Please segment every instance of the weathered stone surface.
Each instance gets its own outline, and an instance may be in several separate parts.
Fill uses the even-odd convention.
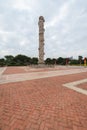
[[[43,16],[41,16],[40,15],[38,24],[39,26],[39,50],[38,48],[39,52],[39,64],[44,64],[44,31],[45,31],[44,27],[44,23],[45,21]]]

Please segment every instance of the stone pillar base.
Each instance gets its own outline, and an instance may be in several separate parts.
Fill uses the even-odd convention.
[[[54,65],[49,65],[43,64],[39,64],[37,65],[32,65],[29,67],[36,68],[54,68],[56,66]]]

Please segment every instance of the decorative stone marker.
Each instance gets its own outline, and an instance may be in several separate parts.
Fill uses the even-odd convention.
[[[44,27],[44,23],[45,21],[43,16],[41,16],[40,15],[38,24],[39,28],[39,49],[38,47],[39,53],[39,62],[37,63],[41,64],[44,64],[44,31],[45,31]]]

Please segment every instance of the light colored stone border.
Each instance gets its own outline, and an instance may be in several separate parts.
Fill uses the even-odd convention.
[[[5,71],[7,67],[0,67],[0,75],[2,75],[4,71]]]
[[[76,81],[64,84],[63,85],[63,86],[68,88],[71,89],[75,90],[77,92],[87,95],[87,90],[86,90],[76,87],[77,85],[82,84],[86,82],[87,82],[87,79],[83,79],[83,80]]]
[[[58,76],[62,76],[67,75],[80,73],[85,72],[87,72],[87,69],[85,68],[83,69],[76,69],[64,70],[50,71],[41,72],[37,72],[31,73],[33,72],[29,73],[15,74],[5,75],[1,75],[0,78],[0,84],[8,83],[15,82],[23,81],[30,80],[38,79],[51,77]]]

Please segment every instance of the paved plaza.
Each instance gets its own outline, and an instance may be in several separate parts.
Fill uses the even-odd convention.
[[[25,67],[6,67],[0,68],[0,130],[87,130],[87,69],[86,67],[82,67],[60,66],[52,68],[32,68],[27,66],[27,67],[23,66]]]

